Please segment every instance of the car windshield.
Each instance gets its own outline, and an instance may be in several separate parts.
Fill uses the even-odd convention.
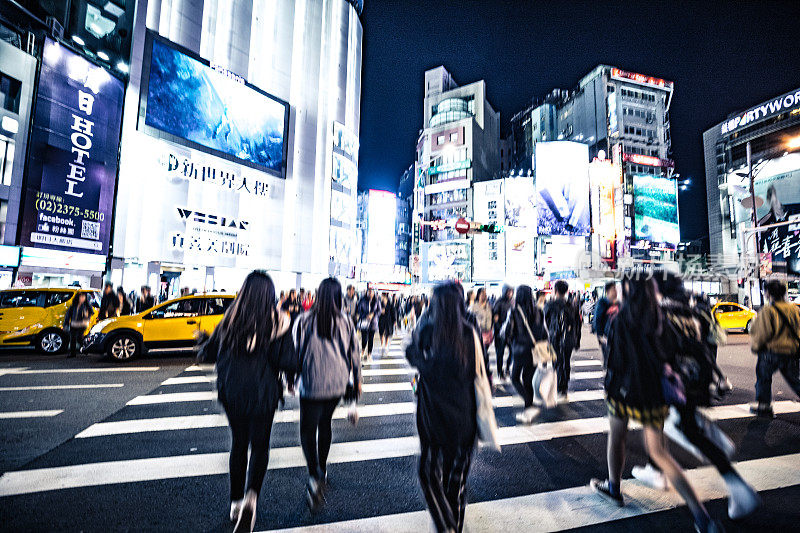
[[[30,307],[41,306],[40,297],[43,293],[40,291],[8,291],[0,293],[0,308]]]

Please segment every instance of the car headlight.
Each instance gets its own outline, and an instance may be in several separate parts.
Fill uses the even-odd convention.
[[[92,327],[90,331],[90,335],[97,334],[101,333],[101,332],[105,326],[109,324],[112,320],[110,319],[106,319],[99,322],[98,322]]]

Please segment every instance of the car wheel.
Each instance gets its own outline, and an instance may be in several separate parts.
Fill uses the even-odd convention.
[[[66,338],[62,333],[56,330],[49,330],[41,333],[37,338],[36,347],[41,353],[48,354],[56,354],[60,352],[65,348],[67,343]]]
[[[744,331],[749,334],[751,330],[752,320],[748,320],[745,326]]]
[[[113,338],[109,343],[107,352],[110,357],[118,361],[125,361],[137,358],[141,351],[140,341],[132,335],[128,334],[122,334]]]

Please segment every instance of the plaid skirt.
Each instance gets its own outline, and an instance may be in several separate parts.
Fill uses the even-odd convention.
[[[663,430],[664,423],[669,413],[669,406],[665,405],[656,407],[633,407],[613,398],[606,397],[606,404],[609,415],[623,419],[635,420],[644,426],[648,426]]]

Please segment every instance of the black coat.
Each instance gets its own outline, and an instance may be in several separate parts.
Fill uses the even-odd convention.
[[[117,294],[113,291],[107,294],[103,294],[101,301],[99,313],[99,320],[117,316],[117,310],[119,306],[119,300]]]
[[[534,306],[534,316],[525,316],[534,338],[532,339],[526,328],[521,316],[522,310],[517,306],[511,309],[508,314],[505,325],[505,344],[510,347],[513,358],[522,357],[531,357],[534,343],[548,339],[548,335],[544,325],[544,316],[542,310]]]

